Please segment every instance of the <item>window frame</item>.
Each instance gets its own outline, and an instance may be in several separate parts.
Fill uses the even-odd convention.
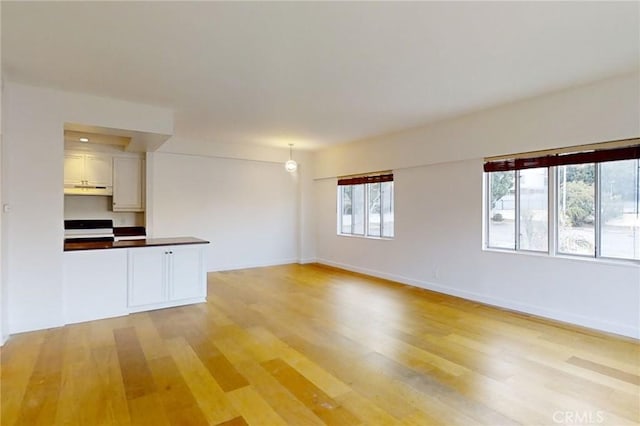
[[[344,180],[352,180],[356,183],[344,184],[337,183],[337,235],[342,236],[375,239],[391,240],[395,238],[395,185],[392,173],[368,175],[360,177],[352,177]],[[351,201],[352,216],[351,232],[347,233],[343,232],[343,191],[345,187],[350,187],[353,194],[353,187],[362,185],[364,194],[362,207],[364,212],[363,223],[363,233],[354,233],[353,210],[353,195]],[[370,185],[380,184],[380,202],[380,215],[379,235],[375,235],[369,234],[370,216],[369,208],[370,194]],[[385,236],[385,227],[384,222],[382,189],[384,183],[390,183],[391,187],[391,211],[394,217],[391,236]],[[376,179],[390,175],[392,178],[384,180],[378,180]]]
[[[485,228],[484,248],[493,250],[516,251],[517,231],[517,226],[515,221],[514,223],[514,241],[513,248],[494,246],[490,246],[490,236],[491,232],[490,228],[491,214],[491,180],[490,173],[486,172],[484,175],[484,188],[485,192],[484,196],[485,216],[484,220]],[[517,208],[518,198],[517,193],[518,191],[517,187],[518,181],[517,172],[514,172],[514,220],[517,213]]]
[[[596,253],[595,259],[601,259],[614,262],[630,262],[640,264],[640,259],[605,256],[601,255],[602,245],[602,214],[602,184],[601,180],[602,176],[602,170],[601,172],[602,163],[596,163],[595,178],[596,190],[594,204],[596,229],[594,239],[595,239],[596,247],[595,251]],[[636,158],[636,185],[640,185],[640,158]],[[640,209],[640,195],[636,195],[636,209]],[[640,192],[640,187],[636,189]],[[621,162],[626,160],[617,160]],[[640,215],[638,211],[637,215]]]
[[[525,249],[521,248],[521,232],[522,228],[521,221],[521,170],[514,170],[514,182],[513,186],[514,196],[514,235],[513,248],[494,246],[490,245],[490,239],[491,231],[490,227],[491,215],[491,180],[490,176],[491,172],[484,172],[484,219],[485,227],[484,249],[499,250],[541,254],[549,253],[552,245],[550,229],[554,215],[553,214],[554,207],[551,201],[551,184],[556,180],[551,177],[551,168],[545,167],[546,170],[547,184],[546,188],[547,192],[547,250]]]
[[[599,231],[598,195],[599,189],[599,175],[598,171],[601,163],[586,163],[594,165],[594,242],[593,254],[585,254],[564,252],[560,250],[560,233],[559,226],[560,210],[559,196],[555,201],[554,221],[553,225],[556,231],[555,236],[554,251],[549,253],[550,255],[559,256],[564,256],[588,259],[598,259],[599,245],[599,239],[598,235]],[[552,169],[555,176],[556,194],[560,195],[560,180],[558,177],[558,166],[548,168]],[[627,259],[631,261],[635,259]]]

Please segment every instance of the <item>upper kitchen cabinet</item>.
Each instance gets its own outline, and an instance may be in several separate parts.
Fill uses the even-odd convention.
[[[113,158],[113,212],[139,212],[144,211],[144,160],[138,156],[132,157],[117,156]]]
[[[65,193],[70,194],[77,194],[90,193],[91,191],[98,190],[110,193],[112,185],[112,165],[111,156],[93,153],[89,154],[83,153],[65,152],[64,169],[64,183]]]

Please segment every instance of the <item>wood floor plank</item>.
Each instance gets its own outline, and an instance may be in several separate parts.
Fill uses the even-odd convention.
[[[63,351],[63,363],[60,395],[59,393],[58,408],[56,414],[55,423],[73,425],[81,425],[85,418],[103,418],[103,400],[100,390],[92,393],[92,387],[99,379],[91,363],[91,351],[87,340],[88,328],[83,323],[68,327],[67,342]],[[78,395],[83,395],[87,400],[88,404],[78,404]]]
[[[347,385],[324,370],[315,363],[311,362],[303,355],[287,345],[268,331],[262,327],[252,327],[249,331],[252,336],[259,336],[258,338],[261,343],[277,349],[274,349],[278,356],[308,380],[332,398],[347,393],[351,390]]]
[[[93,367],[95,368],[95,373],[99,378],[100,390],[104,398],[103,404],[106,404],[106,418],[114,425],[127,425],[131,424],[131,420],[117,352],[114,339],[114,346],[92,348]],[[82,398],[78,403],[83,404],[86,403]],[[92,419],[87,419],[88,423]]]
[[[359,424],[360,420],[317,387],[310,381],[285,362],[279,359],[275,359],[264,363],[261,365],[280,382],[284,386],[328,425],[352,425]]]
[[[126,394],[128,400],[132,400],[155,392],[156,388],[143,351],[137,338],[136,331],[132,326],[126,328],[116,329],[113,331],[116,343],[117,351]]]
[[[191,333],[185,338],[202,363],[208,370],[211,375],[221,387],[223,391],[228,392],[249,385],[247,379],[241,374],[235,368],[229,361],[206,336],[200,333],[196,334]]]
[[[45,332],[33,332],[12,337],[11,341],[11,345],[6,345],[0,349],[0,359],[2,366],[0,379],[0,424],[4,424],[13,425],[16,421],[21,409],[21,404],[23,400],[29,381],[37,362],[45,336]]]
[[[239,416],[239,413],[234,409],[227,396],[203,364],[184,338],[176,338],[167,341],[167,347],[176,365],[205,417],[210,424],[216,424],[228,421]]]
[[[131,324],[136,329],[140,345],[147,360],[151,360],[169,355],[163,339],[160,335],[160,332],[151,317],[144,313],[137,313],[132,315],[131,316]]]
[[[257,392],[250,387],[240,388],[228,393],[228,397],[234,407],[250,425],[265,426],[286,426],[287,424]]]
[[[367,425],[389,426],[398,424],[400,420],[395,418],[366,398],[355,392],[352,391],[335,398],[338,403],[347,410],[352,413],[364,424]]]
[[[24,395],[16,425],[48,425],[56,416],[61,385],[64,349],[68,328],[49,329],[44,338],[38,358]]]
[[[291,336],[287,340],[290,344],[309,356],[313,361],[321,363],[330,371],[348,381],[349,385],[358,393],[395,418],[404,420],[411,419],[420,419],[424,422],[434,415],[441,420],[421,424],[472,425],[480,423],[462,412],[451,408],[445,401],[424,394],[393,376],[385,375],[394,372],[390,370],[381,370],[373,365],[364,361],[373,354],[372,352],[354,357],[350,351],[338,353],[331,357],[331,353],[336,351],[320,347],[301,338]]]
[[[426,374],[420,374],[414,370],[377,353],[373,353],[367,357],[367,362],[377,367],[386,374],[397,378],[425,395],[435,396],[439,399],[446,402],[453,410],[463,413],[483,424],[517,425],[516,421],[484,404],[480,403],[466,395],[462,394],[436,378]]]
[[[240,416],[235,418],[228,421],[226,421],[215,426],[246,426],[248,425],[244,419],[244,418]]]
[[[12,336],[0,351],[0,422],[3,426],[26,425],[106,425],[129,426],[206,424],[211,425],[397,425],[553,425],[565,414],[609,426],[640,425],[640,346],[639,341],[501,309],[376,278],[319,265],[284,265],[207,274],[209,294],[207,303],[148,312]]]
[[[252,387],[273,409],[288,425],[305,425],[312,426],[316,425],[320,426],[325,424],[320,419],[271,375],[259,365],[251,360],[244,360],[237,364],[237,368],[243,372],[250,382]]]
[[[627,382],[640,387],[640,375],[628,373],[627,372],[595,362],[575,356],[573,356],[566,361],[569,363],[584,368],[589,369],[595,372],[603,374],[613,378]]]
[[[162,401],[158,394],[154,392],[153,393],[149,393],[128,401],[132,426],[133,425],[140,426],[146,425],[163,426],[171,426],[171,423],[165,413]]]
[[[208,425],[208,421],[200,409],[194,397],[180,373],[172,358],[168,356],[161,358],[157,358],[148,362],[156,383],[158,394],[162,402],[166,415],[171,423],[177,425],[192,425],[196,426],[203,425]]]

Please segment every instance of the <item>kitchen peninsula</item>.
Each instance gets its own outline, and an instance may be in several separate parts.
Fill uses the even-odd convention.
[[[63,291],[65,323],[74,323],[125,315],[130,313],[203,302],[206,302],[206,271],[204,263],[204,248],[210,242],[192,237],[178,237],[174,238],[156,238],[116,241],[84,241],[64,242],[64,282]]]

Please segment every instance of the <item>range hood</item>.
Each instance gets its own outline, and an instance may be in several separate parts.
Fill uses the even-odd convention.
[[[65,185],[64,190],[64,195],[83,195],[106,196],[113,196],[113,186],[102,186],[80,185]]]

